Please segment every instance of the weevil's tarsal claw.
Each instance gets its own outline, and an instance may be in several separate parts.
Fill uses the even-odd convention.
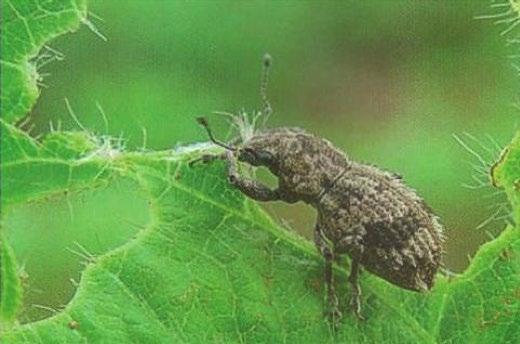
[[[343,317],[343,315],[339,309],[337,304],[333,305],[329,304],[329,308],[326,312],[326,316],[327,316],[329,321],[335,331],[337,329]]]
[[[358,319],[362,321],[366,319],[364,317],[361,313],[361,308],[360,295],[353,293],[353,295],[351,297],[350,304],[350,308],[354,314]]]

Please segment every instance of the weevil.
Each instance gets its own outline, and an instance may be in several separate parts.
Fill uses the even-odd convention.
[[[350,257],[350,273],[348,279],[350,286],[350,308],[359,319],[363,319],[361,312],[361,290],[359,282],[359,275],[362,268],[399,287],[418,292],[431,290],[436,273],[440,266],[443,249],[443,229],[437,217],[418,194],[405,184],[400,176],[370,165],[354,161],[330,142],[298,128],[278,128],[254,131],[245,130],[250,134],[227,143],[215,138],[206,119],[199,116],[198,123],[205,128],[211,141],[226,150],[223,154],[205,155],[195,161],[209,162],[215,159],[224,159],[228,165],[227,175],[230,184],[252,199],[263,202],[280,201],[291,203],[302,201],[317,209],[317,219],[314,229],[314,243],[325,261],[324,276],[327,293],[328,315],[336,321],[342,317],[334,283],[333,264],[344,253]],[[243,163],[253,166],[265,166],[278,180],[278,187],[273,189],[252,178],[238,174],[238,163]],[[266,118],[271,114],[271,106],[265,94],[271,58],[266,54],[264,61],[261,94],[265,109],[260,114]],[[243,127],[245,117],[238,117]]]

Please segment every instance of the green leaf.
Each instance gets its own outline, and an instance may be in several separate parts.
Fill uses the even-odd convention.
[[[509,146],[504,149],[500,157],[499,161],[496,162],[491,171],[493,184],[504,189],[505,190],[512,205],[516,224],[520,222],[520,131],[519,131]]]
[[[17,272],[17,267],[14,255],[11,248],[10,248],[1,231],[0,232],[0,330],[14,321],[21,304],[22,293],[20,281]]]
[[[337,332],[333,331],[324,317],[323,262],[312,243],[277,225],[254,203],[228,185],[223,162],[189,168],[188,162],[202,153],[203,149],[199,146],[172,152],[123,152],[115,141],[99,138],[84,132],[56,132],[37,142],[12,125],[35,102],[29,92],[17,90],[19,84],[6,82],[5,78],[16,79],[4,73],[2,79],[2,106],[7,116],[2,122],[2,205],[9,210],[12,206],[42,199],[64,191],[80,194],[114,178],[121,177],[135,182],[150,208],[150,222],[133,239],[117,249],[90,259],[84,271],[75,296],[63,310],[44,320],[0,329],[0,336],[5,343],[77,343],[92,342],[127,343],[287,342],[304,343],[328,342],[443,343],[476,342],[483,343],[520,342],[520,308],[520,230],[510,227],[497,238],[480,249],[466,272],[450,279],[440,276],[432,292],[423,294],[402,290],[368,273],[361,275],[363,313],[368,319],[362,323],[347,312]],[[45,40],[73,27],[84,11],[84,7],[63,2],[5,1],[4,47],[19,45],[18,54],[2,56],[2,65],[29,58]],[[16,267],[6,242],[2,241],[0,295],[2,314],[11,322],[19,301],[19,279],[12,277]],[[517,207],[518,158],[520,149],[516,139],[494,170],[496,183],[504,187]],[[349,263],[345,262],[335,269],[342,305],[346,309],[348,292],[346,272]],[[51,12],[48,27],[56,29],[40,35],[34,24],[48,13],[32,18],[42,7]],[[32,74],[25,71],[19,73],[26,78]]]
[[[24,117],[34,104],[39,94],[37,83],[39,76],[35,65],[29,61],[35,57],[46,42],[66,32],[77,29],[80,23],[86,16],[86,2],[82,0],[4,0],[2,4],[2,34],[1,43],[2,47],[1,66],[2,70],[1,83],[2,89],[0,111],[5,121],[12,123]]]
[[[333,334],[323,316],[322,262],[312,244],[275,225],[258,207],[227,185],[224,168],[221,164],[190,169],[186,163],[194,155],[163,153],[128,153],[120,157],[120,163],[128,167],[120,172],[138,181],[148,197],[152,210],[151,224],[128,244],[106,255],[99,257],[86,268],[76,295],[67,308],[57,316],[32,324],[28,324],[4,333],[9,342],[32,341],[57,342],[56,338],[69,342],[91,341],[128,342],[322,342],[326,341],[389,342],[447,342],[474,341],[494,343],[505,336],[513,342],[520,340],[520,334],[512,329],[520,325],[518,287],[520,280],[520,262],[514,257],[520,254],[520,236],[517,229],[510,228],[494,241],[483,246],[466,272],[450,280],[440,278],[432,293],[420,294],[401,290],[367,273],[362,277],[364,311],[368,321],[360,322],[350,315],[346,316],[337,334]],[[338,268],[340,290],[343,296],[347,294],[345,270]]]
[[[58,193],[70,192],[77,189],[86,188],[92,188],[106,184],[106,180],[112,175],[108,166],[113,162],[106,156],[118,154],[117,147],[113,147],[108,141],[104,143],[98,142],[96,138],[87,133],[79,132],[59,132],[48,134],[41,143],[33,139],[17,128],[0,120],[1,130],[2,163],[1,167],[2,175],[1,185],[3,192],[1,201],[5,211],[14,204],[42,198]]]

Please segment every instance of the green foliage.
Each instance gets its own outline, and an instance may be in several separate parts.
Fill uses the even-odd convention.
[[[1,40],[2,50],[1,66],[2,70],[2,79],[1,86],[2,90],[0,111],[4,120],[10,122],[14,122],[24,117],[34,104],[39,94],[37,86],[38,74],[35,65],[28,60],[36,56],[45,43],[56,36],[75,29],[79,26],[80,20],[86,16],[86,0],[80,0],[22,1],[5,0],[2,4],[2,36]]]
[[[9,342],[30,341],[56,342],[56,338],[70,342],[86,339],[96,342],[102,339],[117,342],[236,342],[240,341],[303,342],[332,341],[334,337],[322,315],[321,261],[313,246],[272,223],[256,206],[228,187],[221,164],[190,169],[186,164],[194,155],[186,153],[157,152],[153,153],[124,153],[112,162],[119,173],[136,180],[145,193],[151,209],[152,219],[148,227],[133,240],[120,248],[95,259],[85,270],[77,293],[67,308],[56,316],[33,324],[28,324],[4,333]],[[520,339],[514,328],[520,326],[518,290],[520,263],[515,257],[520,253],[520,236],[517,229],[509,228],[497,239],[483,246],[466,273],[449,280],[440,277],[434,292],[422,295],[401,290],[365,273],[362,278],[364,310],[368,320],[362,324],[348,315],[335,339],[342,341],[353,340],[361,342],[458,342],[468,340],[491,343],[504,336],[513,341]],[[340,280],[342,294],[347,293],[344,273]],[[80,327],[73,330],[68,326],[74,320]]]
[[[19,277],[18,279],[16,262],[12,250],[0,231],[0,332],[3,327],[13,322],[21,304],[21,297],[22,292]]]
[[[492,176],[493,182],[496,186],[504,188],[513,207],[515,222],[520,224],[520,132],[518,132],[509,146],[504,149],[498,162],[492,167]]]
[[[100,159],[98,155],[110,154],[111,147],[109,145],[97,147],[93,137],[86,133],[77,132],[57,133],[50,134],[40,143],[32,139],[26,134],[15,127],[3,121],[1,123],[2,134],[2,170],[3,176],[1,183],[3,192],[2,199],[2,205],[7,206],[21,202],[25,202],[61,192],[68,192],[78,188],[96,186],[110,175],[105,166],[111,162],[106,159]]]
[[[323,315],[322,261],[313,245],[274,223],[259,207],[227,184],[223,162],[191,168],[186,164],[205,148],[194,146],[175,151],[125,152],[113,140],[100,138],[88,133],[55,132],[38,142],[11,124],[22,112],[16,105],[16,83],[5,83],[2,75],[2,88],[11,97],[5,110],[10,115],[2,121],[2,207],[8,212],[15,206],[64,193],[100,192],[100,187],[120,177],[133,181],[144,199],[150,218],[146,227],[124,245],[105,254],[89,258],[76,293],[70,303],[56,315],[42,321],[2,328],[0,334],[5,343],[55,343],[95,342],[134,343],[276,342],[314,343],[319,342],[451,343],[468,342],[492,343],[520,341],[520,288],[520,231],[510,226],[497,238],[482,247],[465,273],[451,278],[439,277],[433,292],[421,294],[401,290],[367,273],[362,275],[363,311],[368,321],[360,322],[348,313],[337,332],[333,332]],[[3,239],[0,264],[2,275],[0,295],[2,323],[11,323],[19,302],[19,282],[7,242]],[[517,138],[495,168],[496,183],[504,188],[513,201],[518,198],[517,184],[520,177],[518,166],[520,148]],[[341,295],[347,295],[346,263],[337,267]],[[45,36],[49,38],[74,26],[68,22]],[[15,45],[14,34],[7,34],[7,43]],[[27,8],[39,2],[26,0]]]

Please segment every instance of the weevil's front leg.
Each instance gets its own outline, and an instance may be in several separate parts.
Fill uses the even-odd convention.
[[[328,315],[334,325],[338,323],[342,316],[342,315],[339,309],[339,303],[334,284],[334,277],[332,267],[335,257],[334,251],[330,248],[325,239],[318,220],[318,222],[315,227],[314,238],[315,243],[319,251],[325,260],[325,266],[324,277],[327,290]]]
[[[351,262],[351,270],[348,279],[351,289],[351,293],[350,306],[352,310],[358,319],[363,320],[365,319],[361,314],[361,303],[360,299],[361,295],[361,290],[359,280],[360,266],[358,260],[354,259]]]
[[[255,200],[260,201],[273,201],[280,200],[280,194],[278,190],[279,189],[273,190],[261,183],[257,181],[247,178],[243,177],[238,173],[237,168],[237,163],[236,159],[231,152],[226,152],[226,158],[229,162],[228,173],[228,178],[230,183],[236,187],[243,193],[249,197]]]

